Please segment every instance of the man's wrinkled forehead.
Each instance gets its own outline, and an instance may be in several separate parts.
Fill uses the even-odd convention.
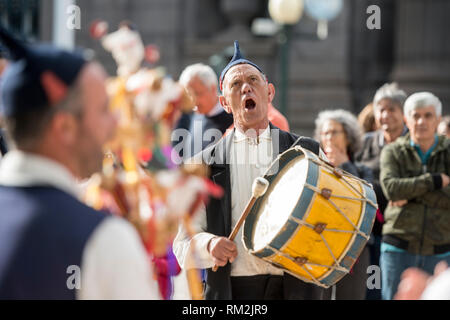
[[[239,64],[234,66],[226,73],[224,78],[224,82],[228,83],[230,81],[243,76],[247,77],[255,75],[263,79],[263,80],[267,80],[266,79],[265,75],[252,65],[243,63],[244,64]]]
[[[427,115],[435,117],[437,116],[435,109],[433,105],[426,105],[424,106],[416,107],[416,108],[409,111],[409,116],[420,115]]]

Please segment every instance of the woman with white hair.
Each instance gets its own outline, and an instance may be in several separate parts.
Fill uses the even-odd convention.
[[[362,145],[361,136],[362,138],[362,130],[358,121],[354,115],[347,111],[342,109],[330,110],[320,112],[315,122],[316,126],[315,133],[315,137],[320,143],[329,160],[334,166],[339,167],[352,174],[370,182],[372,181],[372,172],[367,167],[354,163],[354,156],[360,149]]]
[[[354,163],[354,155],[361,147],[362,130],[356,117],[348,111],[341,109],[336,110],[329,110],[321,112],[315,122],[316,126],[315,137],[320,143],[328,159],[331,164],[371,183],[372,183],[373,177],[371,170],[366,166]],[[335,300],[361,300],[365,299],[366,293],[367,268],[370,260],[369,255],[369,251],[366,246],[349,274],[336,284],[332,291],[335,291]]]

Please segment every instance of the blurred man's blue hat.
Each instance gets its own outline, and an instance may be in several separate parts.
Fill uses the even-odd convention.
[[[50,45],[36,44],[27,44],[15,38],[10,32],[0,25],[0,44],[6,52],[6,57],[11,60],[3,76],[1,92],[2,97],[1,112],[5,117],[12,117],[25,112],[38,110],[50,105],[54,105],[60,102],[66,97],[68,89],[75,81],[80,71],[87,61],[81,52],[71,52],[60,49]]]
[[[220,90],[223,91],[223,86],[222,88],[224,78],[229,69],[236,65],[241,64],[249,64],[253,66],[259,70],[260,72],[264,74],[264,73],[259,66],[258,66],[254,63],[246,59],[242,56],[239,48],[239,44],[237,40],[235,40],[234,43],[234,54],[232,58],[228,64],[223,70],[222,72],[219,80]]]

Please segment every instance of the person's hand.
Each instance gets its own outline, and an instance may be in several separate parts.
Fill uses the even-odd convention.
[[[398,287],[397,292],[394,297],[394,300],[418,300],[425,289],[429,281],[430,275],[418,268],[409,268],[402,273],[401,280]]]
[[[434,270],[434,275],[432,276],[418,268],[409,268],[403,272],[401,278],[396,295],[394,297],[395,300],[419,300],[429,283],[436,277],[443,272],[448,268],[446,261],[440,261],[436,266]]]
[[[447,175],[443,173],[441,173],[442,181],[442,188],[447,187],[450,183],[450,177]]]
[[[398,207],[402,207],[408,203],[408,200],[400,200],[396,201],[389,201],[389,205],[392,206]]]
[[[325,147],[324,151],[328,159],[328,161],[336,167],[340,166],[342,164],[349,161],[349,157],[348,157],[347,153],[333,146],[328,146],[326,147]]]
[[[225,237],[215,237],[211,239],[211,240],[208,246],[208,250],[213,258],[215,265],[220,266],[225,266],[229,260],[231,264],[237,256],[237,249],[236,244],[232,241]]]

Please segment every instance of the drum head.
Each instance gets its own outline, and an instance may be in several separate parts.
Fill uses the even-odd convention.
[[[303,190],[307,175],[308,169],[308,160],[303,154],[290,161],[278,174],[265,194],[260,206],[260,210],[257,218],[252,239],[254,252],[262,249],[273,240],[283,227],[292,213],[298,202]]]

